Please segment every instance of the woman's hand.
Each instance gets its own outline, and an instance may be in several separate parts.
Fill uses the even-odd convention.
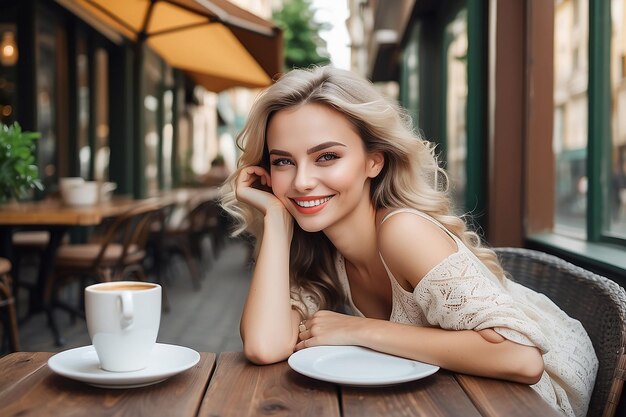
[[[263,168],[259,166],[251,166],[242,169],[237,178],[236,183],[235,195],[238,200],[247,204],[259,210],[264,216],[269,211],[275,209],[282,212],[286,212],[285,208],[278,198],[271,193],[271,178],[268,172]],[[258,185],[267,188],[267,190],[260,189]]]
[[[324,310],[320,310],[314,314],[312,318],[301,322],[299,329],[299,341],[295,347],[296,351],[309,347],[321,345],[360,345],[359,339],[359,335],[366,327],[371,320],[366,318],[351,316],[330,311]]]

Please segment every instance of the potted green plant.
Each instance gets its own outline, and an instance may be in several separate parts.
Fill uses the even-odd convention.
[[[42,191],[43,187],[39,177],[39,172],[35,162],[35,145],[34,141],[40,137],[40,133],[36,132],[23,132],[19,124],[16,122],[9,126],[0,122],[0,204],[12,199],[18,199],[25,196],[29,190],[38,189]]]

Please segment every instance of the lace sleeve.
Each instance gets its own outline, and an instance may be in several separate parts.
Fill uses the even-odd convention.
[[[304,315],[305,318],[309,318],[319,310],[319,306],[312,295],[310,293],[299,287],[293,286],[290,291],[290,301],[292,308],[294,308]]]
[[[424,313],[429,324],[452,330],[482,330],[490,328],[494,330],[505,338],[521,344],[539,347],[544,353],[549,350],[547,340],[539,327],[527,315],[500,284],[486,276],[473,259],[465,252],[457,252],[447,258],[430,271],[418,284],[414,292],[415,300]]]

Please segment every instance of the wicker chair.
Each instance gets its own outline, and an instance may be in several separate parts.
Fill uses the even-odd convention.
[[[11,278],[9,274],[11,270],[11,263],[6,259],[0,257],[0,309],[6,310],[6,314],[2,315],[5,326],[5,332],[9,333],[10,347],[11,351],[20,351],[19,335],[17,325],[14,297],[13,297],[11,285]]]
[[[576,266],[554,256],[531,250],[515,248],[496,248],[495,251],[504,268],[514,281],[546,295],[570,316],[580,321],[590,336],[599,361],[599,368],[587,416],[592,417],[614,417],[619,402],[626,373],[626,292],[615,282]]]

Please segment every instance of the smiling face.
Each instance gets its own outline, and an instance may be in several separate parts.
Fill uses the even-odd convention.
[[[361,138],[352,124],[340,113],[326,106],[313,103],[279,111],[272,117],[267,130],[267,143],[270,159],[272,191],[282,202],[303,230],[311,232],[320,231],[337,224],[361,207],[369,205],[369,181],[379,173],[383,163],[382,154],[367,154]]]

